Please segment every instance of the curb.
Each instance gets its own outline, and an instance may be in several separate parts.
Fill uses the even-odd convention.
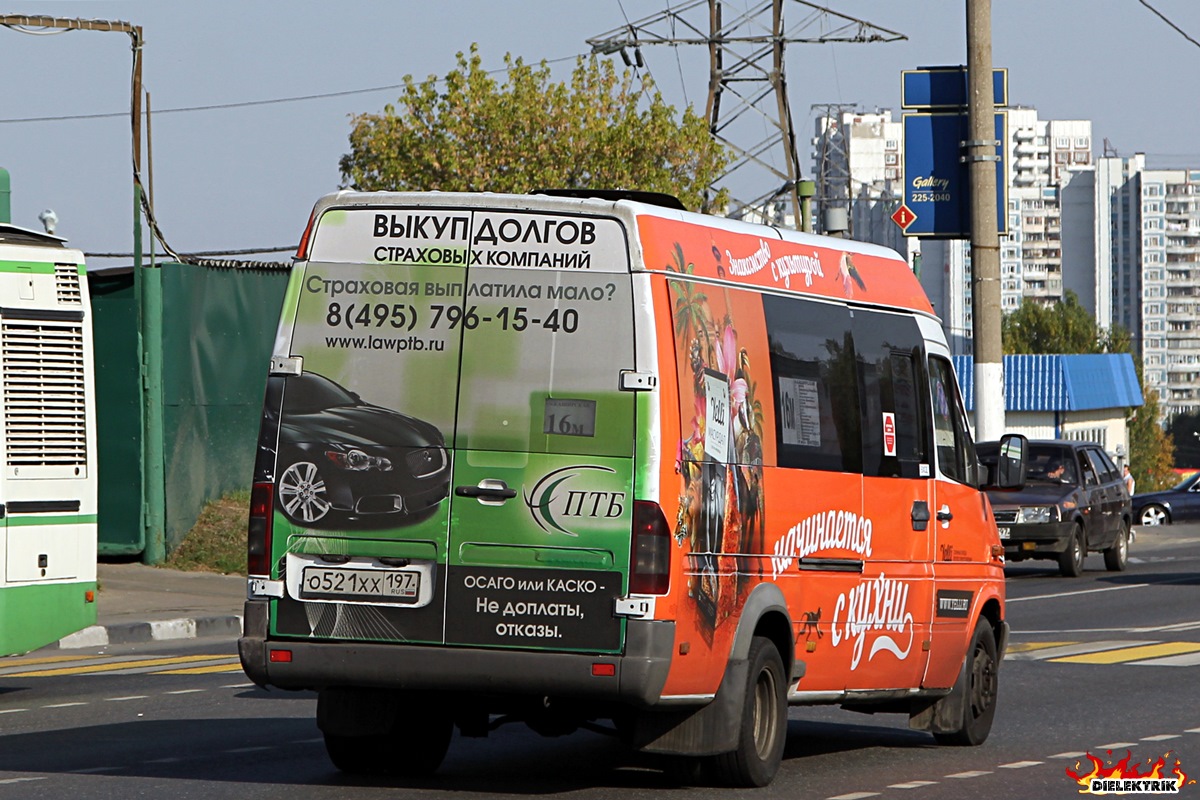
[[[176,619],[145,622],[134,622],[91,626],[62,638],[57,643],[58,649],[72,649],[112,645],[197,638],[227,635],[241,636],[242,631],[242,617],[236,615]]]

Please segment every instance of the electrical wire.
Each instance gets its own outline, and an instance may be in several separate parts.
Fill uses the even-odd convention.
[[[218,104],[160,109],[154,109],[154,115],[200,112],[302,102],[386,91],[393,91],[404,88],[404,84],[390,85],[298,96]],[[128,112],[109,112],[105,113],[1,119],[0,124],[11,124],[117,118],[125,118],[129,116]],[[585,54],[575,55],[546,60],[545,64],[552,64],[579,58]],[[499,74],[507,72],[506,69],[489,70],[487,74]]]
[[[1162,13],[1156,9],[1146,0],[1137,0],[1144,6],[1161,19],[1169,26],[1180,34],[1191,43],[1200,47],[1200,42],[1195,39],[1178,26]]]

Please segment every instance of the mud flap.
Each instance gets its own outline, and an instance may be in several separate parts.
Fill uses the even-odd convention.
[[[965,655],[958,677],[949,693],[937,699],[914,702],[910,713],[909,728],[934,733],[952,733],[961,729],[964,717],[968,683],[967,671],[968,667],[968,659]]]
[[[743,659],[728,663],[717,696],[703,707],[674,710],[651,710],[639,712],[636,716],[632,734],[633,747],[646,752],[662,754],[702,756],[730,752],[737,748],[745,698],[748,664],[747,660]]]

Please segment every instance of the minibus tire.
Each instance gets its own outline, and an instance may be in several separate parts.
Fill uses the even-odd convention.
[[[998,684],[998,661],[995,637],[990,623],[984,618],[980,618],[976,625],[964,666],[958,680],[966,685],[954,687],[963,690],[963,708],[959,730],[933,733],[939,745],[974,746],[982,744],[987,738],[993,723],[996,705]]]
[[[756,636],[752,640],[748,658],[747,680],[737,750],[712,757],[711,764],[715,778],[723,785],[739,787],[761,787],[770,783],[779,769],[787,737],[787,681],[783,661],[774,643],[768,638]]]
[[[391,733],[357,736],[323,733],[328,755],[338,770],[350,774],[377,775],[398,775],[410,777],[426,777],[437,771],[447,753],[453,730],[453,722],[448,715],[419,715],[412,730],[399,731],[400,722]]]

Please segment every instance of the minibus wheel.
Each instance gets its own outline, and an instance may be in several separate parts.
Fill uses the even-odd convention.
[[[774,643],[768,638],[755,636],[752,641],[748,658],[747,681],[737,749],[714,757],[712,763],[715,776],[721,783],[732,786],[759,787],[769,784],[777,772],[781,762],[787,734],[787,715],[786,680],[783,661]]]
[[[960,674],[959,681],[964,683],[963,713],[958,730],[933,734],[940,744],[975,746],[983,743],[989,735],[995,712],[998,684],[998,660],[995,638],[990,623],[984,618],[980,618],[976,625],[970,646],[967,652],[965,668]]]
[[[358,736],[324,733],[325,746],[330,759],[340,771],[351,774],[394,775],[421,777],[432,775],[441,764],[448,750],[453,730],[453,722],[448,715],[402,715],[390,733]]]

